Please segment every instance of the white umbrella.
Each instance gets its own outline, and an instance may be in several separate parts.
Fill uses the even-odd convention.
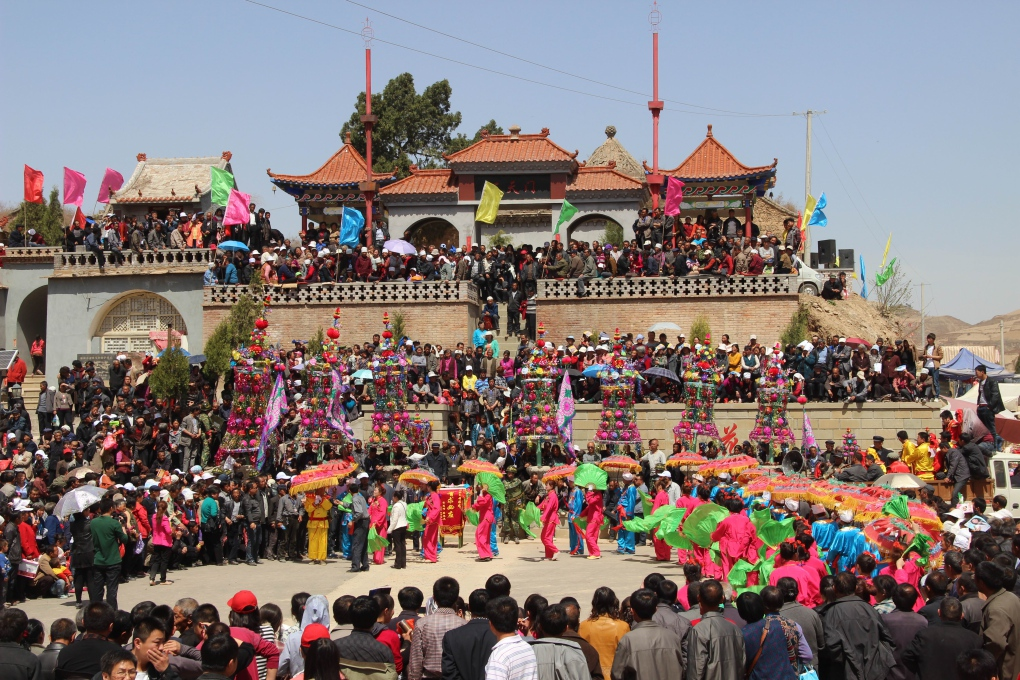
[[[655,333],[669,331],[682,332],[682,329],[676,324],[672,322],[659,322],[652,325],[648,330]]]
[[[415,246],[406,241],[397,239],[386,241],[383,245],[383,247],[390,252],[405,255],[416,255],[418,251]]]
[[[915,475],[908,473],[889,473],[878,478],[874,483],[875,486],[884,486],[895,489],[916,489],[923,488],[929,484]]]
[[[74,489],[64,495],[56,504],[54,512],[58,517],[65,518],[72,514],[81,512],[97,502],[103,496],[107,493],[108,489],[91,486],[83,486]]]

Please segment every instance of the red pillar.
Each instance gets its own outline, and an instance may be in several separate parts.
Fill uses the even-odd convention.
[[[665,181],[659,170],[658,143],[660,114],[665,104],[659,99],[658,84],[658,38],[657,25],[660,18],[656,7],[650,16],[653,28],[653,100],[648,102],[648,107],[652,114],[653,120],[653,172],[647,178],[652,195],[653,210],[659,206],[660,191]]]
[[[751,225],[753,216],[752,202],[750,198],[745,198],[745,237],[749,240],[752,234],[752,229]]]
[[[370,22],[366,19],[365,25],[361,31],[366,44],[365,54],[366,74],[366,113],[360,118],[365,128],[366,140],[366,181],[359,184],[359,188],[365,199],[366,243],[371,247],[373,240],[373,210],[372,202],[376,193],[377,187],[373,177],[372,150],[372,130],[379,117],[373,115],[371,109],[371,41],[374,35]]]

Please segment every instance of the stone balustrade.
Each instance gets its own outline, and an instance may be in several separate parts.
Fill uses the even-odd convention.
[[[402,281],[397,282],[294,284],[265,287],[271,297],[273,306],[283,305],[352,304],[398,304],[467,302],[478,305],[479,299],[478,287],[468,281],[436,281],[411,283]],[[204,303],[208,305],[232,305],[236,303],[240,294],[246,290],[246,286],[218,285],[206,287],[204,291]]]
[[[126,249],[122,251],[126,261],[120,265],[116,265],[111,261],[110,254],[106,253],[106,264],[104,275],[135,274],[202,273],[207,269],[209,264],[215,261],[217,252],[209,249],[161,250],[146,250],[139,253]],[[67,277],[99,275],[98,259],[90,251],[64,252],[57,249],[52,255],[55,277]]]
[[[785,275],[760,275],[727,277],[705,276],[681,277],[622,277],[589,280],[585,283],[590,298],[612,300],[631,298],[643,299],[654,298],[695,298],[781,295],[796,294],[796,277]],[[574,279],[543,279],[538,281],[538,300],[577,299],[577,285]]]
[[[25,248],[6,248],[2,258],[4,263],[32,263],[51,262],[55,256],[63,250],[59,247],[27,247]]]

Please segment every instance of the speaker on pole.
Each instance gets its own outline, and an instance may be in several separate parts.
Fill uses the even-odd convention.
[[[818,246],[818,258],[819,264],[828,267],[833,266],[837,254],[836,249],[836,242],[833,238],[826,240],[820,240],[817,242]]]

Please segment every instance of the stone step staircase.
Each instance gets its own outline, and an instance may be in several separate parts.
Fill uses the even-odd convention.
[[[24,401],[25,407],[35,423],[35,410],[38,404],[39,391],[41,382],[45,380],[45,376],[39,375],[33,375],[30,373],[26,378],[22,386],[22,397]]]

